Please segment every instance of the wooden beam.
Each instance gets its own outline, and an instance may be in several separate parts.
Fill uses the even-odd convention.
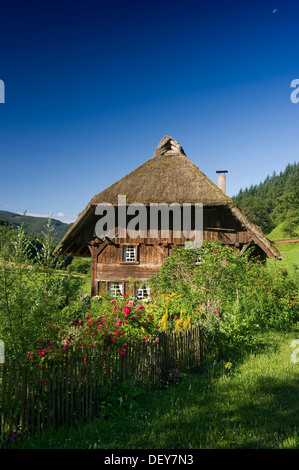
[[[235,232],[235,229],[225,228],[220,228],[222,227],[217,228],[213,227],[205,227],[204,230],[207,230],[221,232]]]
[[[251,234],[251,236],[253,240],[262,250],[263,251],[265,252],[269,259],[271,259],[275,257],[271,251],[266,247],[264,243],[260,240],[253,234]]]
[[[165,259],[168,255],[169,254],[165,252],[160,244],[154,244],[154,246],[160,254],[162,254]],[[163,246],[167,249],[168,247],[165,245]]]
[[[227,236],[225,232],[219,232],[220,239],[222,239],[219,241],[223,241],[224,244],[234,244],[234,241],[233,243],[231,239],[228,235]],[[230,243],[226,243],[228,242],[223,238],[225,237],[228,241]]]
[[[105,248],[108,244],[108,240],[104,240],[106,241],[99,246],[95,244],[89,244],[88,247],[90,251],[91,255],[91,295],[92,297],[96,295],[97,295],[97,283],[96,279],[97,271],[97,260],[99,255]]]
[[[117,247],[120,245],[116,243],[108,237],[107,236],[103,238],[105,239],[103,240],[108,241],[108,243],[113,245]]]
[[[242,247],[242,249],[241,249],[239,254],[240,254],[241,257],[247,249],[252,243],[252,241],[253,241],[251,237],[250,238],[247,244]]]
[[[104,242],[99,245],[91,243],[87,245],[90,251],[91,255],[98,257],[99,254],[107,247],[109,243],[106,239]]]

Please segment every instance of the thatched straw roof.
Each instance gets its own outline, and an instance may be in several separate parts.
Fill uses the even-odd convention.
[[[259,229],[253,225],[235,205],[232,200],[197,167],[186,155],[180,144],[173,137],[165,136],[159,144],[153,156],[140,166],[103,191],[93,197],[86,207],[79,215],[76,221],[68,231],[57,248],[63,247],[63,252],[66,252],[72,238],[94,213],[96,204],[103,203],[118,204],[118,195],[126,195],[126,204],[141,203],[147,205],[151,203],[165,203],[170,204],[174,202],[181,204],[186,203],[200,203],[206,206],[226,206],[234,209],[234,216],[251,229],[257,237],[263,240],[263,242],[275,257],[281,256],[272,244]]]
[[[211,182],[185,154],[182,148],[175,140],[170,137],[166,136],[161,141],[153,157],[114,184],[95,196],[90,202],[90,204],[96,204],[107,202],[117,205],[118,199],[118,195],[126,195],[126,199],[128,204],[137,202],[145,204],[156,203],[165,203],[169,204],[175,202],[180,204],[187,203],[200,203],[210,205],[222,205],[231,201],[215,184]]]

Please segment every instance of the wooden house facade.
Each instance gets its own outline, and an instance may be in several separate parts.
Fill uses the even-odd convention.
[[[147,218],[148,222],[151,204],[178,204],[181,208],[185,204],[190,204],[192,208],[197,204],[203,204],[203,240],[209,241],[217,240],[242,254],[249,246],[253,246],[255,254],[263,258],[282,258],[279,252],[258,227],[251,223],[229,197],[191,162],[178,142],[166,135],[161,141],[152,157],[139,167],[94,197],[79,215],[56,249],[62,253],[80,257],[91,257],[92,270],[91,279],[91,296],[95,295],[102,289],[108,289],[114,294],[132,294],[130,279],[138,279],[135,294],[138,298],[146,298],[149,294],[147,282],[149,278],[158,272],[160,267],[175,245],[184,246],[188,239],[183,230],[179,233],[173,230],[174,226],[171,219],[168,233],[163,232],[161,217],[158,226],[158,236],[153,237],[148,225],[142,236],[119,236],[121,228],[118,221],[119,195],[125,195],[127,205],[141,202],[147,209]],[[96,214],[96,206],[107,202],[115,208],[115,236],[98,238],[96,231],[96,225],[99,218]],[[194,210],[192,222],[194,228]],[[130,216],[126,220],[127,224]]]

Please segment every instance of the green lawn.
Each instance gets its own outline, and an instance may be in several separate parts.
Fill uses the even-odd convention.
[[[90,295],[91,293],[91,275],[89,274],[87,275],[85,275],[85,280],[83,285],[81,289],[81,292],[84,294],[86,294]]]
[[[270,240],[274,241],[275,240],[281,240],[288,239],[292,238],[290,235],[286,235],[283,230],[282,227],[283,227],[283,223],[281,223],[271,231],[267,236]],[[297,232],[299,232],[299,227],[297,227]],[[293,237],[293,238],[297,238],[295,237],[297,236]]]
[[[291,276],[295,277],[295,279],[299,280],[299,242],[297,243],[287,243],[277,244],[276,247],[280,252],[285,259],[281,261],[273,260],[268,260],[268,266],[275,267],[276,265],[280,265],[286,268]]]
[[[298,403],[299,385],[299,363],[291,362],[291,341],[299,337],[299,329],[288,332],[270,332],[260,335],[256,340],[255,349],[243,354],[243,358],[235,356],[203,367],[201,373],[185,375],[180,385],[170,387],[166,390],[145,391],[134,399],[131,388],[113,392],[110,399],[106,399],[105,411],[102,416],[89,422],[32,437],[20,437],[9,447],[18,448],[51,448],[150,449],[200,449],[231,448],[274,449],[299,448],[299,407]]]

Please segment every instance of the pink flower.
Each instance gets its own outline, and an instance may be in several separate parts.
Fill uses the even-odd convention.
[[[132,309],[129,307],[125,306],[124,309],[125,314],[128,315],[131,311]]]
[[[143,305],[139,305],[141,306],[138,306],[138,310],[145,310],[145,307]]]
[[[116,326],[120,326],[122,324],[122,320],[120,319],[116,322]]]

